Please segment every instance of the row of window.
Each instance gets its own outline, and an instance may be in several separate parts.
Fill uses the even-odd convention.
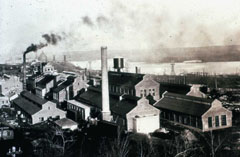
[[[149,92],[148,93],[147,95],[147,90],[147,89],[143,89],[145,90],[140,90],[140,96],[143,97],[144,96],[145,98],[148,94],[151,94],[149,95],[155,96],[155,89],[148,89]]]
[[[2,104],[9,104],[9,101],[8,100],[4,101],[3,99]]]
[[[125,92],[125,94],[134,95],[134,93],[133,89],[123,88],[116,86],[110,86],[110,90],[111,92],[124,94]]]
[[[77,106],[70,104],[68,105],[68,109],[77,110],[75,111],[80,111],[80,113],[83,109]]]
[[[226,126],[227,124],[226,115],[221,115],[221,122],[221,126]],[[220,116],[215,116],[215,127],[219,127],[220,125],[220,119],[219,118]],[[208,117],[208,127],[211,128],[213,127],[213,117]]]

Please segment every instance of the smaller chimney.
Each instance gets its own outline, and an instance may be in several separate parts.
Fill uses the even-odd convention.
[[[136,65],[135,69],[135,73],[138,74],[138,67]]]
[[[55,59],[55,55],[53,55],[53,62],[57,61]]]

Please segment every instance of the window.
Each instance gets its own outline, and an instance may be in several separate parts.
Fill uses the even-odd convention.
[[[146,97],[147,96],[147,92],[145,88],[144,90],[144,96]]]
[[[143,90],[141,90],[140,96],[143,97]]]
[[[227,125],[226,116],[227,115],[221,115],[221,122],[222,126],[226,126]]]
[[[155,96],[155,89],[152,89],[152,95]]]
[[[39,117],[39,121],[41,122],[44,121],[44,117]]]
[[[212,117],[208,117],[208,127],[211,128],[212,126]]]
[[[219,116],[215,116],[215,126],[218,127],[219,127]]]
[[[50,110],[50,107],[48,107],[48,110]]]

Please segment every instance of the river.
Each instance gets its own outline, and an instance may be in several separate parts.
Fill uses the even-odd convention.
[[[211,62],[191,63],[174,63],[174,68],[175,74],[179,75],[179,74],[183,73],[187,73],[204,72],[211,74],[233,74],[240,73],[240,61],[235,61],[233,62]],[[135,68],[136,66],[140,68],[141,73],[150,74],[170,74],[171,72],[171,63],[153,63],[139,62],[135,62],[125,61],[125,68],[122,70],[125,72],[135,72]],[[97,60],[93,61],[72,61],[73,64],[82,68],[86,68],[94,70],[100,70],[101,68],[101,62],[100,60]],[[113,70],[113,63],[112,59],[108,59],[108,64],[109,70]]]

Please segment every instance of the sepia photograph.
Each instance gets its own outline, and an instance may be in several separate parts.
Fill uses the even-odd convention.
[[[0,0],[0,157],[240,157],[240,0],[174,0],[22,0]]]

